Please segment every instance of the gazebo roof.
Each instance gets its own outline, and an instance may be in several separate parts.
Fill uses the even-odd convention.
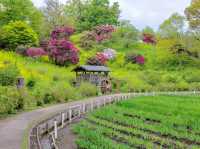
[[[84,71],[91,72],[110,72],[109,68],[104,66],[100,66],[86,65],[81,65],[83,66],[79,66],[74,69],[73,70],[73,71],[78,72]]]

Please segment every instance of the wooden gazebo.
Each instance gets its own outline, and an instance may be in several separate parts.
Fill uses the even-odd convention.
[[[82,65],[84,66],[79,66],[72,70],[76,72],[76,78],[75,85],[78,86],[82,83],[80,82],[88,82],[95,85],[100,88],[102,93],[105,94],[111,92],[112,89],[111,80],[109,76],[109,72],[110,72],[109,68],[104,66],[98,66],[86,65]]]

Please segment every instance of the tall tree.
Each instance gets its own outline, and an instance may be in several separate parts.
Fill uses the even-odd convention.
[[[200,31],[200,0],[192,0],[191,4],[187,9],[186,7],[185,13],[189,22],[191,28],[195,30]]]
[[[120,12],[119,8],[119,4],[117,3],[116,2],[111,5],[109,1],[110,0],[90,0],[86,1],[82,0],[72,0],[67,3],[66,12],[68,15],[74,17],[74,18],[76,21],[76,25],[79,31],[88,30],[98,25],[107,24],[114,25],[118,24],[118,20]]]
[[[150,34],[154,35],[155,33],[153,29],[154,28],[149,27],[151,26],[146,26],[142,31],[143,34]]]
[[[184,26],[186,25],[185,18],[186,17],[179,15],[181,14],[175,13],[173,14],[166,20],[160,25],[159,30],[158,32],[162,39],[163,38],[172,38],[176,36],[181,35],[184,31]]]
[[[67,16],[66,16],[64,11],[65,5],[63,4],[58,0],[45,0],[45,5],[42,9],[42,11],[45,17],[45,23],[43,24],[44,32],[43,30],[44,38],[45,36],[47,37],[54,28],[60,26],[69,25],[69,24],[71,25],[69,20]]]
[[[19,21],[19,20],[27,22],[28,24],[32,26],[33,29],[39,33],[40,31],[40,25],[42,21],[42,14],[33,4],[31,0],[1,0],[0,3],[0,26],[7,24],[11,21]]]

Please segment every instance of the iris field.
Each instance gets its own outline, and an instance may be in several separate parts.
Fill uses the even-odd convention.
[[[76,143],[80,149],[130,149],[134,148],[143,149],[148,148],[152,149],[163,148],[178,148],[176,149],[200,148],[200,108],[199,110],[200,102],[199,97],[189,96],[182,97],[178,96],[156,96],[154,97],[139,97],[125,101],[120,102],[97,110],[95,112],[88,114],[84,120],[77,124],[73,127],[73,131],[77,134],[77,138]]]

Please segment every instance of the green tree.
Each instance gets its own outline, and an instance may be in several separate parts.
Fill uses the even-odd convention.
[[[173,37],[181,35],[184,31],[184,27],[186,23],[185,21],[185,17],[180,15],[181,14],[175,13],[173,14],[166,20],[160,25],[158,33],[161,38],[173,38]]]
[[[142,30],[143,35],[144,34],[150,34],[154,35],[155,33],[153,29],[151,27],[147,26]]]
[[[1,0],[0,3],[0,26],[2,26],[9,23],[11,21],[24,21],[28,23],[37,33],[40,33],[40,26],[42,22],[42,13],[35,7],[31,1],[32,0]]]
[[[198,30],[199,32],[200,28],[200,12],[199,14],[200,10],[200,0],[193,0],[191,4],[187,9],[186,7],[185,13],[189,22],[191,28],[195,30]]]
[[[48,36],[50,34],[51,30],[55,28],[56,27],[65,25],[69,25],[70,20],[69,20],[67,16],[65,15],[64,8],[65,5],[61,4],[58,0],[45,0],[45,7],[42,8],[42,11],[45,17],[45,21],[43,28],[43,32],[44,36]]]
[[[115,32],[113,34],[113,38],[112,36],[111,42],[117,44],[120,40],[123,49],[128,49],[139,40],[139,32],[136,28],[136,27],[131,24],[130,21],[122,20],[124,21],[121,21],[119,26],[117,27]]]
[[[68,2],[66,8],[66,14],[69,16],[73,17],[76,22],[76,27],[77,27],[79,31],[88,30],[98,25],[106,24],[117,25],[120,12],[119,8],[119,4],[116,2],[111,5],[109,2],[109,0],[90,0],[86,1],[80,0],[72,0]]]

